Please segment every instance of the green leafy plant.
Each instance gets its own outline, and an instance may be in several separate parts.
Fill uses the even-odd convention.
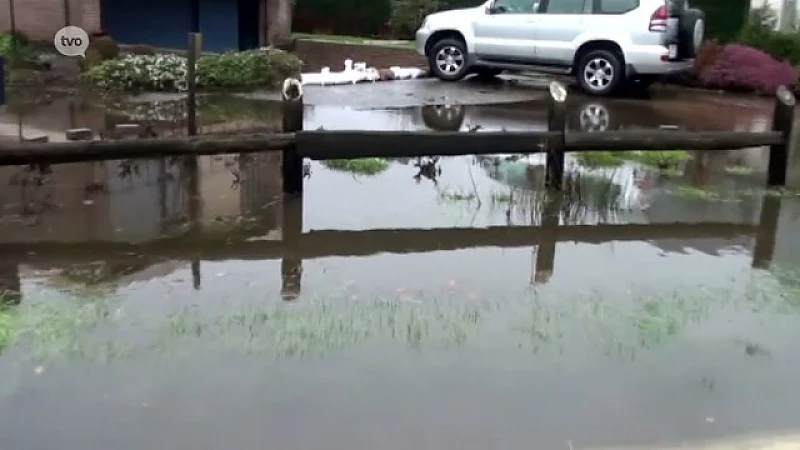
[[[360,175],[366,175],[370,176],[379,174],[387,169],[389,165],[387,161],[381,158],[361,158],[359,159],[352,159],[332,160],[324,161],[323,165],[332,170],[344,171]]]
[[[297,58],[286,52],[275,49],[265,49],[206,56],[199,58],[197,65],[197,85],[204,88],[249,89],[264,87],[275,87],[287,77],[298,76],[302,62]],[[121,58],[104,61],[88,70],[84,75],[84,80],[90,84],[107,89],[170,91],[182,91],[186,89],[187,62],[185,57],[168,54],[159,55],[127,55]]]
[[[675,168],[688,159],[689,155],[686,151],[678,150],[673,150],[669,151],[611,151],[589,152],[580,152],[575,155],[581,164],[588,167],[616,167],[621,165],[625,161],[633,161],[657,168],[664,169]]]
[[[740,33],[738,42],[762,51],[780,61],[787,61],[795,65],[800,64],[800,32],[796,31],[788,32],[776,31],[775,26],[777,22],[776,12],[766,5],[753,9],[750,13],[749,20]]]
[[[30,45],[28,40],[23,36],[19,34],[12,35],[11,33],[0,33],[0,55],[8,57],[13,56],[12,54],[15,50],[18,56],[25,56],[30,50]]]
[[[427,15],[439,9],[443,5],[437,0],[392,0],[389,24],[393,36],[404,38],[412,38],[424,19]]]
[[[107,60],[113,59],[118,57],[120,53],[120,49],[118,44],[114,39],[109,36],[100,36],[91,40],[84,58],[80,60],[82,70],[86,70]]]

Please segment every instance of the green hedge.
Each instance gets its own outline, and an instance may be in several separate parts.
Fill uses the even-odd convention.
[[[335,34],[365,36],[388,36],[392,34],[389,24],[392,11],[392,0],[297,0],[293,23],[294,31],[305,33]],[[431,3],[438,3],[437,9],[443,10],[476,6],[482,4],[484,0],[431,0]]]
[[[747,21],[750,8],[750,0],[689,0],[692,7],[700,9],[704,11],[706,15],[706,36],[724,42],[732,41],[737,38]]]
[[[387,36],[391,34],[389,23],[392,12],[392,0],[297,0],[294,21],[294,27],[296,32],[369,36]],[[707,17],[707,36],[725,42],[736,38],[746,23],[751,0],[690,0],[691,6],[704,10]],[[427,0],[431,5],[435,5],[435,9],[443,10],[478,6],[485,0]]]

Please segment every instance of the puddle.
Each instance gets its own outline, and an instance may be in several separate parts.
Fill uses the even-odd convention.
[[[113,449],[256,447],[265,443],[283,449],[336,448],[593,448],[705,446],[710,443],[797,434],[800,398],[794,386],[800,374],[799,336],[800,196],[763,196],[763,174],[725,169],[741,157],[696,153],[675,172],[658,171],[629,160],[612,167],[589,167],[573,161],[563,197],[547,196],[541,189],[544,173],[536,158],[445,158],[437,160],[393,160],[353,174],[354,167],[311,162],[303,200],[281,198],[278,154],[57,165],[45,168],[1,167],[0,278],[8,306],[0,315],[0,431],[5,447],[82,449],[94,444]],[[427,129],[433,109],[352,111],[320,105],[308,109],[306,128]],[[531,103],[507,107],[433,108],[437,120],[460,116],[458,129],[536,129],[542,123]],[[623,126],[653,127],[675,119],[624,110]],[[577,111],[570,127],[581,126]],[[248,115],[270,111],[256,106]]]

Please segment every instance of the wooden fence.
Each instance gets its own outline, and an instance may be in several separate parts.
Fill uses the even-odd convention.
[[[299,81],[287,78],[282,89],[283,107],[282,132],[221,137],[193,136],[185,138],[108,141],[81,141],[57,143],[0,143],[0,165],[14,165],[36,163],[62,163],[100,160],[281,151],[283,159],[283,189],[285,193],[298,194],[303,191],[303,175],[302,160],[306,158],[321,160],[373,157],[403,157],[546,153],[547,169],[546,184],[548,188],[559,190],[562,186],[565,152],[617,151],[726,150],[766,146],[769,152],[769,163],[766,184],[771,187],[785,186],[786,182],[796,100],[791,91],[782,87],[777,91],[771,132],[691,132],[671,130],[586,132],[566,131],[566,88],[556,81],[551,84],[548,99],[548,131],[512,132],[366,131],[351,131],[303,130],[303,91]]]
[[[561,225],[559,212],[564,198],[564,193],[550,191],[543,200],[545,206],[539,213],[538,226],[498,226],[483,228],[396,229],[351,230],[319,230],[303,232],[303,196],[287,196],[281,203],[281,235],[273,240],[253,237],[266,235],[270,231],[259,227],[226,234],[204,233],[198,219],[198,206],[190,207],[189,215],[193,224],[187,234],[141,243],[105,242],[85,242],[65,243],[41,242],[0,243],[4,266],[17,271],[22,264],[42,269],[103,261],[113,265],[155,264],[165,260],[190,260],[195,289],[201,288],[201,261],[281,259],[281,291],[285,300],[292,300],[300,294],[303,260],[346,256],[367,256],[386,253],[409,254],[488,247],[511,248],[532,247],[530,284],[546,284],[554,272],[557,242],[599,243],[628,241],[679,240],[718,238],[756,237],[752,255],[752,267],[768,268],[772,262],[783,200],[778,196],[764,196],[758,223],[684,223]],[[187,190],[196,192],[199,188],[196,182],[188,184]],[[19,274],[5,274],[1,279],[19,278]]]

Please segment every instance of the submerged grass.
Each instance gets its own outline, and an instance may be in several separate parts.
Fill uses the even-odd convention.
[[[330,160],[322,161],[322,164],[326,167],[332,170],[343,171],[359,175],[373,176],[381,173],[389,167],[389,163],[386,159],[370,157],[370,158]]]
[[[692,186],[680,186],[670,192],[678,196],[707,201],[735,202],[750,197],[796,198],[800,197],[800,191],[796,190],[783,188],[771,189],[756,189],[738,190],[721,192],[710,189]]]
[[[492,334],[506,320],[510,337],[519,339],[518,346],[538,351],[546,349],[564,351],[560,338],[582,336],[603,352],[630,360],[640,350],[662,345],[682,335],[684,329],[732,308],[750,314],[783,314],[800,315],[800,269],[775,269],[771,272],[751,272],[746,287],[710,289],[699,286],[687,286],[659,292],[647,289],[633,290],[630,296],[611,299],[597,292],[582,293],[571,298],[499,298],[486,295],[487,299],[413,295],[409,297],[362,299],[338,297],[307,299],[294,305],[253,303],[215,313],[199,304],[176,309],[160,320],[135,316],[124,308],[124,299],[111,297],[99,300],[85,301],[78,298],[40,299],[0,310],[0,348],[22,344],[37,359],[85,359],[105,361],[148,355],[175,357],[194,349],[201,351],[213,349],[279,357],[303,357],[316,356],[366,343],[399,341],[416,350],[462,346],[479,339],[485,323],[491,323]]]
[[[725,168],[725,172],[731,175],[740,176],[753,174],[753,169],[749,167],[745,166],[729,166]]]
[[[438,192],[439,199],[446,202],[450,202],[454,203],[459,202],[472,202],[477,200],[478,198],[477,194],[473,192],[468,192],[461,190],[443,189]]]
[[[689,152],[682,150],[673,150],[671,151],[607,151],[585,152],[579,152],[575,155],[579,163],[587,167],[601,168],[604,167],[617,167],[621,165],[626,161],[632,161],[656,168],[663,169],[674,169],[680,166],[680,164],[689,159]]]

